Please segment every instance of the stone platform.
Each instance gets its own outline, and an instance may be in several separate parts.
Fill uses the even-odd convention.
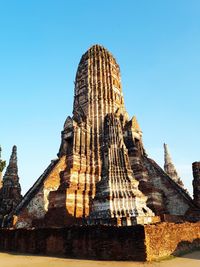
[[[188,252],[192,250],[200,248],[200,222],[196,223],[161,223],[149,225],[139,225],[126,227],[106,226],[75,226],[63,228],[27,229],[4,229],[0,230],[0,251],[10,251],[24,253],[51,255],[57,255],[72,258],[104,260],[116,260],[139,261],[150,261],[155,260],[172,255],[177,255]]]

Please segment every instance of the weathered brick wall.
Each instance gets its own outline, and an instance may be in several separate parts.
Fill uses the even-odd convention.
[[[38,191],[33,197],[29,195],[29,200],[26,205],[22,208],[16,218],[16,223],[14,227],[17,228],[30,228],[34,226],[33,223],[34,220],[39,220],[43,219],[48,210],[49,201],[48,197],[50,192],[53,191],[57,190],[60,184],[60,172],[64,170],[66,168],[65,157],[64,155],[63,157],[61,157],[56,165],[47,176],[44,180],[41,185],[38,186]]]
[[[150,261],[165,257],[172,255],[178,255],[195,249],[200,248],[200,222],[196,223],[161,223],[143,226],[138,225],[125,227],[103,226],[78,226],[64,228],[24,229],[15,229],[11,230],[5,229],[0,229],[0,251],[12,251],[26,253],[49,255],[58,255],[71,258],[93,259],[106,260],[113,260]]]
[[[144,226],[139,226],[124,227],[92,226],[73,227],[53,229],[32,229],[28,230],[24,229],[6,230],[0,230],[0,251],[14,251],[26,253],[41,254],[51,255],[52,254],[69,257],[90,259],[113,260],[138,260],[144,261],[146,258],[144,242]]]
[[[148,261],[154,260],[171,255],[179,255],[183,253],[188,252],[194,249],[200,248],[200,222],[196,223],[191,223],[187,222],[185,223],[163,223],[152,225],[148,225],[144,226],[145,232],[145,239],[147,258]]]

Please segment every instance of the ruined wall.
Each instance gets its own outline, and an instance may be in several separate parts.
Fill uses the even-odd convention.
[[[65,159],[66,159],[64,155],[63,157],[61,157],[56,165],[51,171],[46,178],[39,187],[37,192],[33,197],[29,199],[28,203],[20,210],[18,215],[16,219],[15,220],[15,227],[17,228],[21,228],[32,227],[33,225],[33,221],[36,220],[43,219],[48,210],[49,202],[49,201],[48,197],[50,192],[53,191],[57,190],[60,184],[60,172],[62,172],[66,167]]]
[[[182,223],[178,224],[172,223],[163,223],[152,225],[148,225],[144,226],[145,234],[146,252],[148,261],[156,260],[157,259],[167,257],[171,255],[179,255],[190,251],[194,249],[200,249],[200,222],[196,223],[187,223]]]
[[[43,254],[50,255],[59,255],[74,258],[108,260],[133,260],[142,261],[146,259],[144,241],[144,230],[143,226],[123,227],[124,228],[103,226],[84,226],[80,227],[73,227],[53,229],[34,229],[0,230],[0,251],[15,251],[23,253]]]
[[[106,226],[75,226],[63,228],[27,229],[0,229],[0,251],[10,251],[14,252],[38,254],[49,255],[58,255],[73,258],[108,260],[115,260],[150,261],[155,260],[173,255],[179,255],[192,250],[200,248],[200,222],[196,223],[161,223],[142,226],[140,225],[126,227]]]

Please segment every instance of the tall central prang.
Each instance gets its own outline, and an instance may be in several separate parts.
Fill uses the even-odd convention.
[[[63,174],[62,178],[61,187],[66,189],[66,203],[67,211],[74,217],[84,217],[92,221],[96,221],[101,220],[110,222],[116,220],[116,218],[126,218],[137,221],[137,217],[149,218],[155,214],[146,206],[146,198],[138,188],[138,182],[134,177],[130,164],[128,156],[128,151],[124,141],[124,137],[127,133],[125,129],[128,122],[128,117],[124,105],[119,67],[114,58],[106,49],[96,44],[88,50],[82,57],[77,70],[75,85],[75,90],[73,114],[72,118],[68,117],[65,124],[62,136],[62,143],[59,156],[67,154],[67,167]]]
[[[148,157],[144,149],[142,139],[142,132],[136,118],[129,119],[124,104],[119,67],[114,58],[105,48],[99,45],[93,45],[81,58],[76,75],[74,95],[73,116],[66,119],[62,133],[61,144],[57,159],[52,162],[27,193],[12,215],[15,214],[15,227],[19,228],[40,227],[62,227],[68,225],[83,224],[129,225],[150,223],[168,218],[188,215],[188,211],[195,210],[196,206],[186,191],[176,172],[170,157],[166,157],[165,171],[154,161]]]

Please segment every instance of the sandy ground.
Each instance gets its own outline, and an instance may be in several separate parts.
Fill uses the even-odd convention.
[[[0,266],[3,267],[37,267],[67,267],[123,267],[180,267],[178,266],[185,267],[195,267],[200,266],[200,250],[195,252],[191,253],[184,256],[158,262],[150,263],[128,262],[104,261],[97,261],[81,260],[67,259],[51,257],[41,256],[25,255],[6,253],[0,253]]]

